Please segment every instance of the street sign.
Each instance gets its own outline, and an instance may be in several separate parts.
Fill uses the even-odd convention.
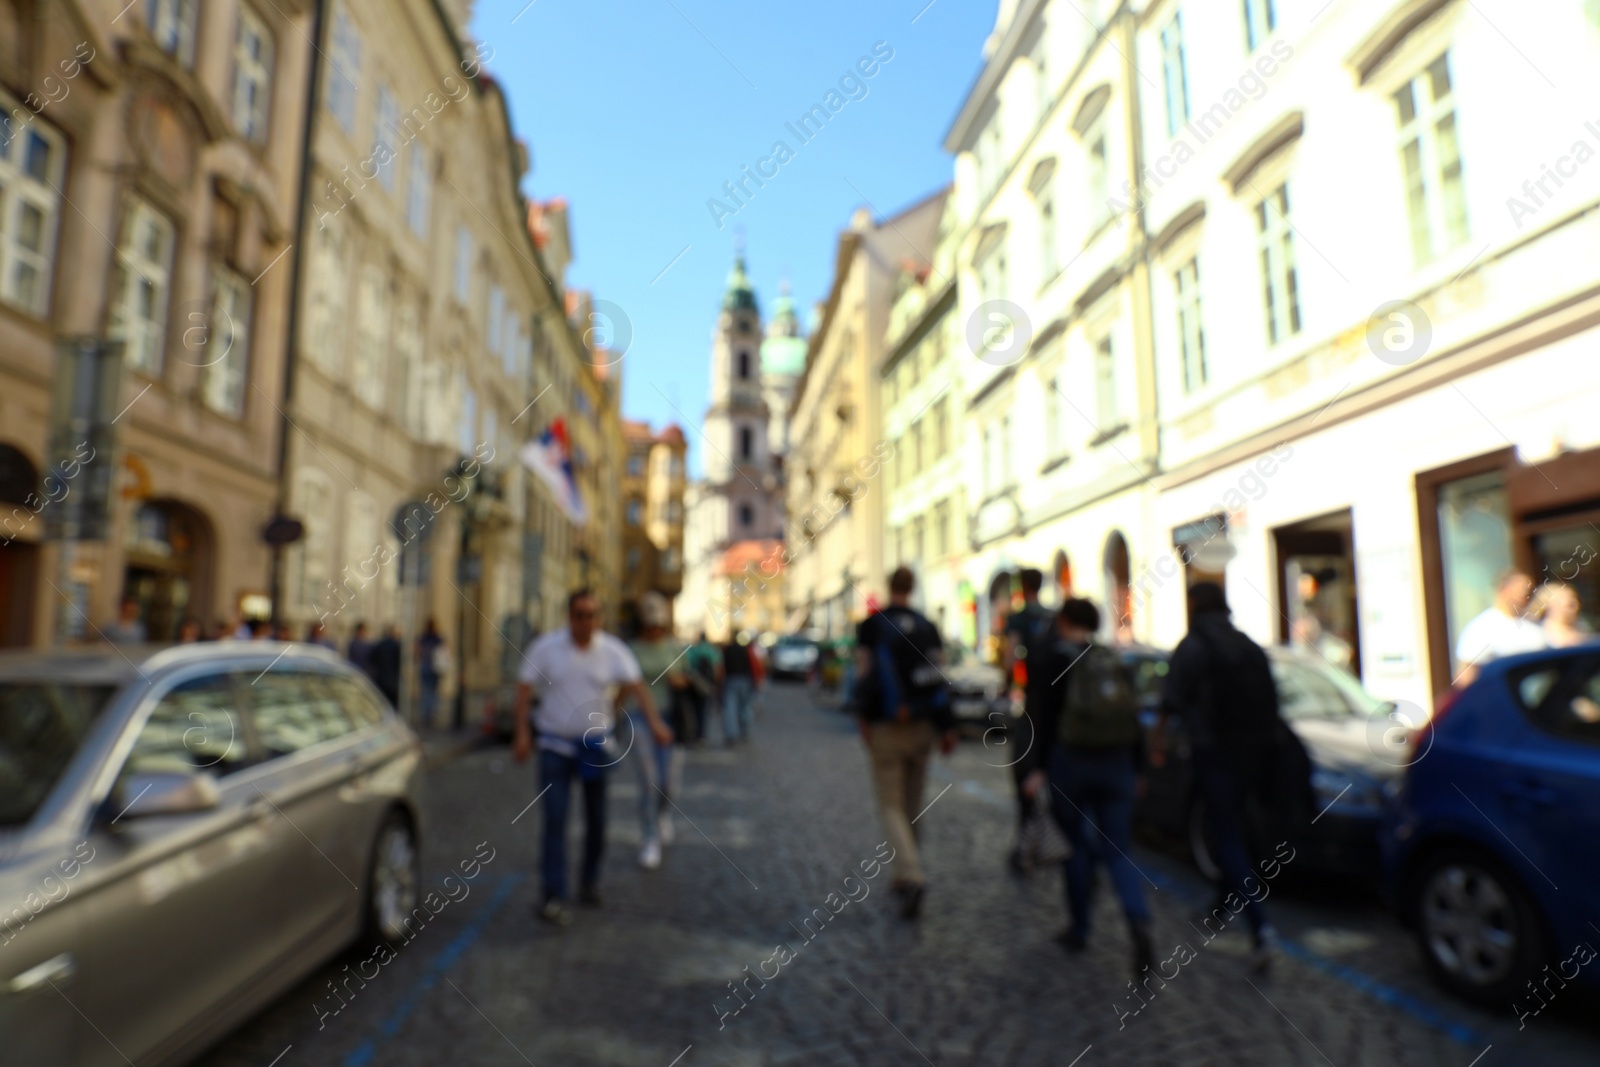
[[[43,509],[45,538],[67,541],[103,541],[109,539],[109,505],[114,469],[115,429],[122,377],[122,342],[96,337],[77,337],[58,340],[49,440],[49,469],[44,480],[51,505]]]
[[[292,544],[300,540],[304,535],[304,525],[301,521],[287,516],[277,515],[266,524],[262,532],[262,539],[266,544],[276,547]]]

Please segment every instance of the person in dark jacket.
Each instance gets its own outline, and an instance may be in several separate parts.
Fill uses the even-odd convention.
[[[1265,793],[1280,724],[1278,694],[1268,658],[1260,646],[1233,626],[1222,586],[1202,581],[1189,590],[1190,631],[1175,649],[1162,687],[1160,719],[1152,745],[1152,762],[1163,761],[1166,723],[1174,716],[1181,718],[1191,746],[1191,766],[1211,831],[1222,876],[1218,886],[1219,899],[1241,902],[1256,943],[1252,964],[1260,972],[1270,967],[1276,938],[1261,904],[1247,890],[1253,867],[1246,843],[1246,813],[1251,800]]]
[[[1023,606],[1005,619],[1002,665],[1005,689],[1020,688],[1023,694],[1024,717],[1004,724],[1017,807],[1017,841],[1008,857],[1012,869],[1025,874],[1032,866],[1032,857],[1024,854],[1022,843],[1024,830],[1034,806],[1033,798],[1026,796],[1022,787],[1028,768],[1027,753],[1035,746],[1037,730],[1034,721],[1039,707],[1047,703],[1048,678],[1039,677],[1043,672],[1029,669],[1040,665],[1028,663],[1032,649],[1054,641],[1055,613],[1039,602],[1044,576],[1037,568],[1024,568],[1017,572],[1023,598]]]
[[[373,643],[369,636],[367,625],[364,621],[357,621],[347,647],[347,657],[354,666],[370,677],[373,675],[372,658]]]
[[[373,681],[392,705],[398,708],[402,665],[402,649],[399,626],[391,624],[385,628],[384,635],[372,647],[370,658]]]
[[[1029,653],[1030,673],[1040,676],[1034,720],[1038,734],[1023,787],[1029,798],[1048,791],[1056,818],[1073,848],[1063,867],[1070,926],[1057,938],[1070,952],[1085,949],[1090,928],[1094,865],[1105,866],[1121,904],[1134,948],[1133,968],[1137,981],[1154,963],[1150,910],[1143,894],[1142,875],[1131,860],[1133,815],[1143,763],[1136,699],[1131,679],[1113,651],[1093,643],[1101,615],[1092,601],[1070,597],[1057,614],[1054,642],[1038,641]],[[1095,672],[1093,684],[1076,677],[1073,672]],[[1079,714],[1080,708],[1095,708],[1102,714]]]

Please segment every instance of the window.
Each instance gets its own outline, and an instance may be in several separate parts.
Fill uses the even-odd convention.
[[[667,513],[667,519],[669,523],[678,523],[682,521],[682,503],[676,499],[668,502]]]
[[[637,478],[643,477],[645,473],[645,467],[644,456],[639,453],[629,454],[627,468],[628,476]]]
[[[271,757],[284,756],[351,732],[355,725],[326,687],[313,684],[313,679],[299,670],[268,670],[249,686],[247,694],[251,718],[262,746]]]
[[[261,142],[267,138],[273,59],[273,40],[264,22],[246,5],[241,5],[234,51],[234,72],[232,122],[239,134],[247,140]]]
[[[332,37],[332,53],[329,61],[327,106],[348,134],[355,131],[357,87],[360,75],[362,44],[360,37],[345,11],[339,10],[335,15]]]
[[[1047,35],[1047,26],[1041,21],[1038,39],[1034,46],[1030,59],[1034,68],[1035,78],[1037,117],[1041,122],[1048,112],[1053,99],[1048,64]]]
[[[1439,56],[1425,71],[1394,92],[1399,128],[1401,153],[1409,212],[1414,261],[1421,266],[1443,252],[1459,246],[1468,239],[1468,226],[1448,52]]]
[[[752,428],[742,425],[739,429],[739,453],[741,460],[749,460],[753,458],[753,449],[754,441]]]
[[[457,427],[458,437],[457,442],[459,451],[463,456],[473,454],[474,446],[479,439],[477,435],[477,402],[476,391],[465,384],[465,379],[463,375],[459,379],[462,399],[460,413],[460,420]],[[581,450],[575,450],[574,459],[582,456]],[[585,465],[580,461],[579,466]]]
[[[1094,363],[1096,406],[1098,429],[1101,434],[1109,434],[1119,426],[1120,422],[1113,342],[1108,334],[1096,344]]]
[[[750,376],[750,356],[748,351],[740,351],[737,355],[737,369],[738,377],[742,380],[748,380]]]
[[[296,512],[306,518],[304,538],[292,548],[299,554],[299,606],[314,612],[336,607],[341,602],[336,599],[330,604],[322,602],[330,595],[328,589],[332,548],[331,530],[328,518],[334,505],[328,481],[317,471],[305,469],[298,475],[295,497]]]
[[[934,412],[934,433],[935,455],[941,457],[948,453],[950,447],[949,430],[949,398],[945,398],[935,405]]]
[[[1168,135],[1175,136],[1180,128],[1188,121],[1190,113],[1181,19],[1181,11],[1175,13],[1162,29],[1160,36]]]
[[[1039,226],[1041,278],[1046,281],[1054,277],[1058,271],[1056,222],[1054,196],[1053,191],[1047,186],[1038,195],[1037,204],[1039,215]]]
[[[1540,729],[1561,738],[1589,745],[1600,745],[1600,663],[1591,657],[1547,661],[1521,671],[1520,678],[1513,676],[1513,685],[1530,720]]]
[[[454,270],[454,293],[457,301],[464,305],[470,303],[472,286],[472,260],[474,249],[472,234],[466,225],[462,224],[457,228]]]
[[[661,554],[661,570],[665,573],[676,573],[681,566],[679,551],[675,548],[668,548]]]
[[[626,556],[626,569],[630,572],[636,572],[639,568],[641,564],[641,551],[637,546],[628,548]]]
[[[738,510],[739,521],[741,528],[747,529],[754,525],[754,511],[750,504],[740,504]]]
[[[214,674],[178,683],[159,700],[139,734],[120,774],[121,782],[134,775],[163,774],[191,774],[208,770],[220,777],[245,767],[248,757],[246,734],[241,724],[229,675]]]
[[[1436,508],[1440,550],[1441,578],[1446,606],[1445,628],[1453,677],[1464,665],[1455,654],[1462,632],[1474,617],[1493,606],[1497,576],[1513,565],[1513,525],[1508,493],[1503,473],[1496,471],[1447,482],[1439,487]]]
[[[215,411],[235,417],[242,415],[245,388],[248,375],[251,306],[249,285],[243,278],[223,268],[215,270],[211,321],[205,343],[203,393],[206,405]]]
[[[913,554],[912,558],[920,563],[925,557],[925,518],[919,515],[913,520],[911,540]]]
[[[323,689],[339,705],[358,728],[380,723],[384,716],[383,708],[377,696],[355,678],[339,675],[307,675],[306,680],[312,690]]]
[[[397,147],[399,120],[399,109],[396,99],[387,86],[380,85],[377,92],[373,153],[373,164],[379,184],[390,193],[395,192],[398,174]]]
[[[403,424],[413,435],[421,435],[424,427],[423,409],[428,395],[424,387],[422,353],[423,335],[417,307],[411,300],[403,299],[397,304],[393,346],[399,368],[399,386],[401,393],[394,406],[399,413]]]
[[[952,550],[950,523],[950,505],[948,499],[937,503],[934,512],[934,538],[933,549],[936,557],[942,557],[949,554]]]
[[[410,145],[406,201],[406,217],[408,225],[415,235],[425,239],[427,235],[431,178],[426,150],[418,142]]]
[[[100,721],[100,713],[116,690],[113,686],[41,680],[32,681],[12,680],[0,684],[0,730],[5,738],[6,788],[0,792],[0,825],[8,829],[24,827],[49,796],[56,783]]]
[[[343,372],[348,325],[347,302],[353,268],[350,246],[340,222],[335,218],[318,227],[312,236],[310,259],[310,283],[307,289],[309,302],[302,345],[323,370],[331,374]]]
[[[1085,164],[1086,188],[1089,202],[1087,215],[1092,229],[1111,213],[1109,155],[1105,123],[1103,118],[1096,121],[1086,133],[1084,139],[1086,158]]]
[[[486,338],[487,351],[495,355],[502,355],[505,347],[504,329],[505,307],[505,293],[497,283],[490,286],[487,307]]]
[[[357,338],[352,369],[352,386],[357,396],[372,408],[380,408],[384,406],[387,365],[389,303],[389,286],[381,268],[375,265],[368,265],[362,271],[359,289],[359,302],[357,310]]]
[[[151,0],[148,10],[148,28],[157,45],[185,67],[191,67],[193,63],[196,33],[197,11],[197,0]]]
[[[1264,286],[1265,306],[1269,343],[1276,344],[1300,331],[1301,323],[1297,276],[1288,214],[1290,209],[1287,184],[1281,184],[1256,206],[1256,210]]]
[[[1184,388],[1190,394],[1205,385],[1208,379],[1201,314],[1197,258],[1192,258],[1175,272],[1175,284],[1180,351],[1182,356]]]
[[[47,313],[53,264],[65,151],[61,138],[36,117],[20,129],[14,128],[12,115],[23,113],[19,105],[0,115],[0,300],[40,317]],[[0,93],[0,104],[9,104],[11,99]]]
[[[638,526],[643,524],[644,518],[644,508],[643,501],[636,498],[627,501],[626,512],[626,520],[629,525]]]
[[[980,197],[986,196],[1000,178],[1002,167],[1002,133],[997,115],[980,134],[975,147],[975,153],[978,175],[978,189]]]
[[[166,317],[169,299],[174,236],[172,223],[142,199],[130,198],[118,252],[121,269],[109,330],[110,336],[125,341],[124,362],[131,368],[151,376],[159,375],[162,366]]]
[[[1248,51],[1252,52],[1261,46],[1270,32],[1276,28],[1276,0],[1244,0],[1244,19]]]
[[[1063,372],[1059,369],[1054,372],[1046,383],[1045,396],[1045,461],[1049,462],[1062,456],[1066,450],[1066,444],[1063,405]]]
[[[1007,292],[1007,266],[1005,248],[1005,241],[1003,235],[979,264],[978,271],[980,297],[984,302],[1004,298]]]

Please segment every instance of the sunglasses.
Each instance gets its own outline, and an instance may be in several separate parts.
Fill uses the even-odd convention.
[[[571,618],[576,619],[592,619],[598,617],[598,612],[594,610],[580,611],[575,610],[569,613]]]

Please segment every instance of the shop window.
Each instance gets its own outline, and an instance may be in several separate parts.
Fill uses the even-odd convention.
[[[1437,515],[1440,561],[1451,677],[1455,677],[1461,667],[1453,653],[1462,631],[1471,620],[1493,605],[1498,577],[1513,565],[1512,526],[1504,473],[1495,471],[1449,482],[1438,487]]]

